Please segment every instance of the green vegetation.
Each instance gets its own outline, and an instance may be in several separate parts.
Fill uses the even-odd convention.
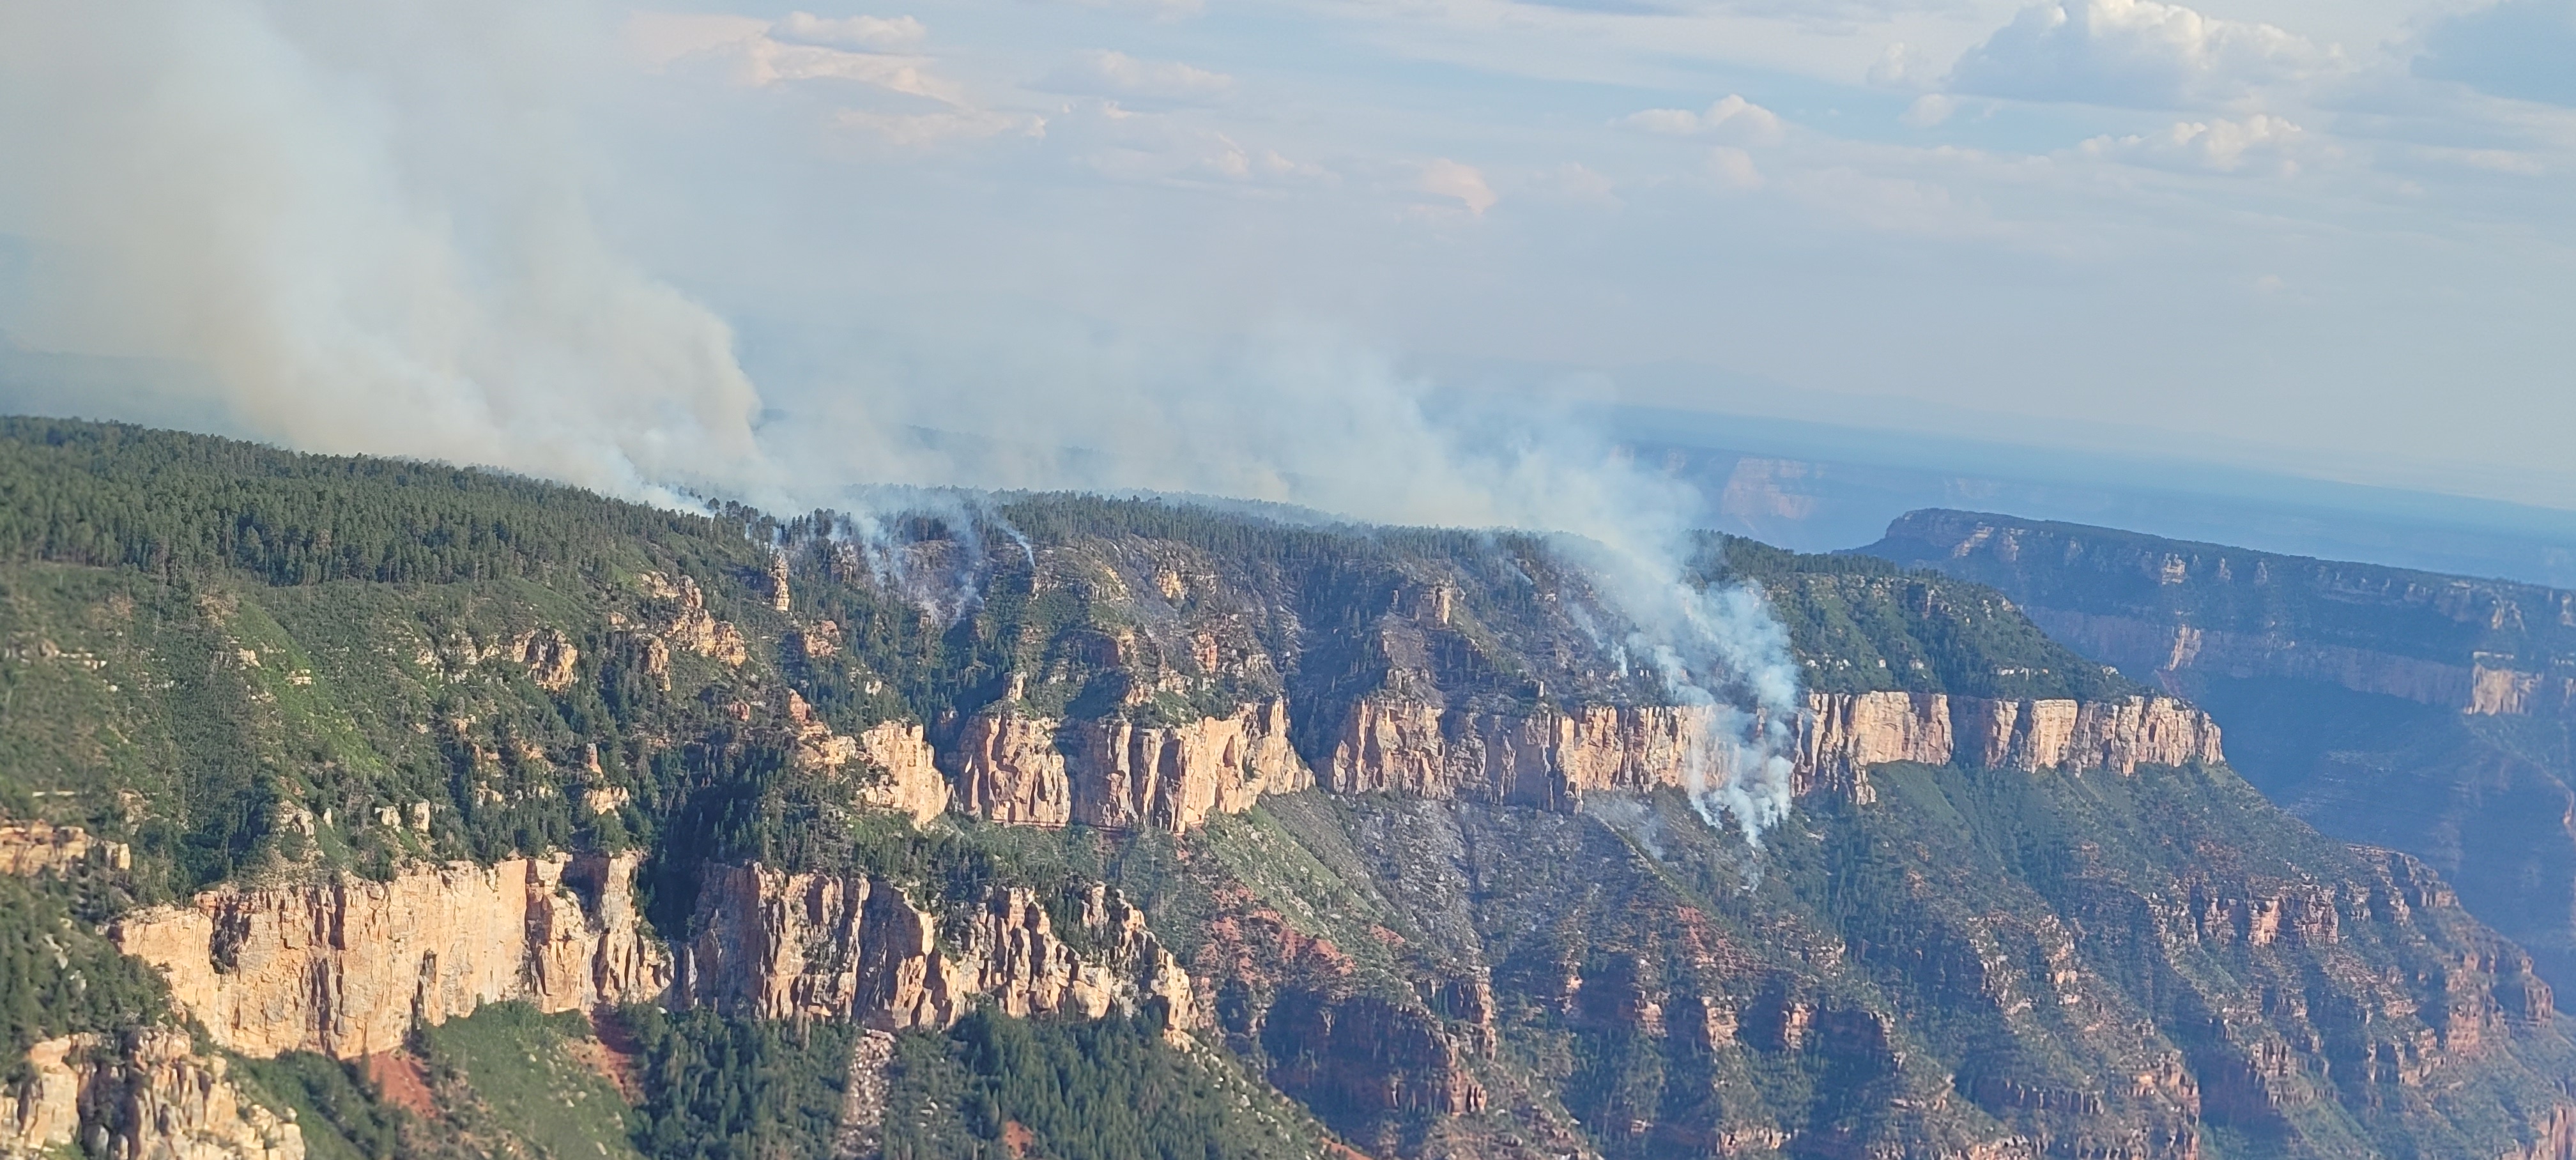
[[[1949,693],[1974,697],[2097,699],[2143,692],[2133,682],[2048,638],[1998,591],[1929,571],[1904,569],[1876,557],[1798,554],[1741,538],[1711,537],[1714,576],[1743,578],[1760,584],[1789,634],[1808,688],[1833,692],[1896,690]]]
[[[72,891],[59,882],[0,876],[0,1083],[23,1077],[28,1048],[37,1041],[81,1031],[116,1030],[168,1020],[168,996],[161,980],[135,960],[124,957],[79,917]]]
[[[820,1160],[831,1155],[831,1142],[840,1113],[855,1029],[843,1024],[812,1022],[785,1024],[729,1019],[707,1010],[670,1013],[636,1006],[620,1014],[639,1046],[647,1094],[634,1135],[635,1146],[653,1160]]]
[[[274,584],[308,584],[343,578],[412,583],[587,574],[640,561],[639,545],[717,542],[717,519],[676,514],[600,498],[539,481],[402,460],[302,455],[230,440],[109,424],[8,417],[0,420],[0,558],[129,567],[172,579],[239,569]]]
[[[435,1088],[462,1087],[472,1091],[471,1110],[450,1106],[448,1116],[465,1121],[465,1132],[503,1132],[520,1147],[509,1150],[530,1160],[575,1160],[596,1155],[631,1160],[626,1107],[610,1080],[571,1054],[572,1046],[592,1038],[587,1019],[578,1012],[546,1016],[524,1003],[487,1004],[469,1017],[422,1030],[420,1037]]]
[[[266,1060],[236,1059],[233,1074],[270,1102],[293,1110],[309,1160],[395,1160],[403,1154],[401,1134],[409,1117],[400,1109],[377,1098],[355,1066],[314,1053],[297,1052]]]
[[[1293,1105],[1210,1049],[1180,1051],[1164,1041],[1158,1024],[1116,1016],[1090,1023],[1018,1020],[978,1010],[944,1036],[907,1035],[896,1054],[883,1141],[886,1160],[994,1160],[1023,1155],[1051,1160],[1258,1160],[1317,1157],[1324,1152],[1322,1133]]]

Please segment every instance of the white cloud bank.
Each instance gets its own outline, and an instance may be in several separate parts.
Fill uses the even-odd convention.
[[[2223,173],[2262,171],[2286,177],[2299,171],[2294,153],[2306,136],[2301,126],[2279,117],[2257,114],[2240,121],[2221,118],[2181,122],[2152,134],[2095,137],[2082,143],[2079,150],[2090,156],[2155,167]]]
[[[1231,94],[1236,84],[1232,76],[1173,61],[1142,60],[1117,51],[1094,51],[1083,54],[1042,78],[1035,87],[1044,91],[1180,104],[1208,103]]]
[[[1767,145],[1779,143],[1784,134],[1784,123],[1773,111],[1733,94],[1714,102],[1704,111],[1670,108],[1647,109],[1619,119],[1617,124],[1648,132],[1676,136],[1710,137],[1739,145]]]
[[[1954,92],[2033,101],[2057,101],[2146,108],[2186,108],[2230,104],[2263,87],[2305,78],[2338,63],[2338,52],[2272,25],[2213,18],[2187,7],[2148,0],[2057,0],[2022,10],[2011,23],[1959,57],[1946,83]]]

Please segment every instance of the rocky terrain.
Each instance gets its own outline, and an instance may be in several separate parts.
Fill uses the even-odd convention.
[[[1992,585],[2011,595],[2052,636],[2147,683],[2206,706],[2227,726],[2234,764],[2269,796],[2332,835],[2413,853],[2455,882],[2472,911],[2533,951],[2544,975],[2565,990],[2576,980],[2576,745],[2571,745],[2570,680],[2576,676],[2576,593],[2515,583],[2284,556],[2101,529],[1959,512],[1924,511],[1899,519],[1869,553]]]
[[[71,1146],[117,1155],[643,1155],[1142,1155],[1181,1138],[1224,1155],[2150,1157],[2564,1155],[2576,1054],[2526,953],[2467,916],[2436,869],[2407,855],[2343,846],[2268,805],[2227,766],[2238,743],[2197,707],[2057,645],[1993,589],[1883,564],[1709,539],[1693,583],[1758,586],[1781,621],[1808,691],[1784,733],[1799,795],[1786,821],[1757,836],[1702,796],[1721,719],[1626,661],[1632,626],[1558,543],[1516,535],[1283,523],[1174,505],[1055,496],[951,497],[905,520],[652,512],[520,480],[85,425],[20,422],[0,434],[0,700],[1,928],[20,1152]]]

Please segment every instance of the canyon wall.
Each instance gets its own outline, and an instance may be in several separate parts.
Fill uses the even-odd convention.
[[[1174,1028],[1192,1026],[1198,1016],[1187,974],[1146,928],[1143,910],[1098,887],[1080,908],[1082,953],[1059,934],[1047,909],[1027,889],[999,888],[945,924],[886,881],[860,876],[793,874],[758,866],[714,867],[699,894],[694,939],[682,949],[673,1002],[771,1019],[812,1018],[849,1019],[880,1030],[946,1027],[982,998],[1010,1016],[1073,1015],[1092,1020],[1118,1010],[1159,1010]]]
[[[781,872],[756,866],[711,866],[698,896],[693,939],[673,954],[643,930],[631,898],[637,858],[563,858],[506,860],[489,869],[458,864],[418,868],[383,884],[349,879],[311,886],[207,892],[189,906],[142,911],[121,920],[109,932],[121,948],[163,971],[179,1004],[228,1049],[260,1058],[302,1049],[347,1059],[398,1049],[415,1021],[436,1025],[494,1002],[520,999],[551,1013],[625,1002],[663,1001],[768,1018],[848,1018],[887,1030],[946,1027],[982,998],[1011,1015],[1064,1014],[1096,1019],[1114,1009],[1159,1011],[1180,1028],[1198,1018],[1187,975],[1146,929],[1142,910],[1103,889],[1081,900],[1078,936],[1062,937],[1046,908],[1026,889],[1000,889],[944,922],[881,879]]]
[[[53,825],[36,821],[0,823],[0,874],[20,876],[68,872],[80,866],[93,865],[112,870],[130,869],[132,857],[129,845],[93,839],[82,827]]]
[[[1595,706],[1567,712],[1548,709],[1526,716],[1445,713],[1424,702],[1364,700],[1351,711],[1320,778],[1324,787],[1338,793],[1385,793],[1441,799],[1461,798],[1565,808],[1591,791],[1633,791],[1686,783],[1704,715],[1688,708]],[[1874,765],[1896,762],[2044,771],[2133,773],[2140,766],[2223,762],[2220,730],[2204,713],[2174,698],[2140,696],[2097,701],[1957,698],[1931,693],[1876,692],[1856,694],[1810,693],[1792,753],[1801,786],[1848,782]]]
[[[947,755],[959,809],[973,816],[1002,823],[1058,827],[1073,823],[1116,829],[1152,828],[1177,834],[1198,827],[1213,813],[1240,813],[1262,796],[1308,788],[1314,779],[1289,742],[1287,703],[1275,700],[1169,727],[1140,725],[1114,719],[1063,721],[1008,711],[978,715],[962,724]]]
[[[248,1100],[229,1078],[226,1059],[197,1055],[185,1030],[146,1027],[115,1038],[90,1033],[38,1042],[28,1054],[28,1077],[0,1093],[0,1156],[74,1156],[76,1148],[97,1160],[302,1160],[305,1153],[301,1132],[294,1123]]]
[[[2071,525],[2044,524],[1988,514],[1932,510],[1901,516],[1869,553],[1992,585],[2005,592],[2052,638],[2142,678],[2175,674],[2319,681],[2478,715],[2564,714],[2576,706],[2576,593],[2530,585],[2355,563],[2318,560]]]
[[[398,1048],[415,1020],[435,1025],[496,1001],[525,1000],[549,1012],[657,998],[669,979],[668,953],[644,931],[631,894],[638,855],[506,859],[488,868],[462,862],[419,868],[382,883],[347,877],[335,881],[270,888],[228,887],[200,894],[189,905],[146,909],[119,919],[108,932],[120,949],[162,970],[178,1003],[225,1048],[256,1058],[307,1050],[346,1059]]]

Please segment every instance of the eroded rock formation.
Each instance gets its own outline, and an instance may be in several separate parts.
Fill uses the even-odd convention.
[[[886,881],[860,876],[793,874],[757,866],[712,867],[699,896],[695,939],[683,950],[674,1001],[759,1017],[852,1019],[883,1030],[946,1027],[980,997],[1010,1015],[1064,1014],[1097,1019],[1113,1009],[1159,1009],[1176,1028],[1194,1024],[1196,1011],[1187,974],[1145,927],[1144,914],[1121,897],[1095,891],[1080,917],[1092,954],[1078,954],[1057,932],[1047,909],[1025,889],[998,889],[945,925]]]
[[[888,720],[863,731],[857,738],[859,751],[885,778],[864,786],[859,793],[864,804],[908,814],[919,824],[925,824],[947,810],[953,793],[947,779],[936,766],[935,755],[920,724]]]
[[[668,954],[642,928],[631,891],[637,855],[505,859],[488,868],[461,862],[409,870],[384,883],[355,879],[264,889],[225,888],[198,895],[190,905],[148,909],[121,918],[109,931],[118,947],[162,970],[178,1003],[224,1047],[255,1058],[301,1049],[350,1059],[399,1047],[415,1018],[434,1025],[499,1000],[526,1000],[547,1011],[581,1010],[603,1002],[649,1001],[661,995],[669,977]]]
[[[131,867],[131,849],[127,844],[93,839],[81,826],[56,826],[41,821],[0,823],[0,874],[23,876],[65,872],[85,864],[121,870]]]
[[[305,1143],[296,1124],[247,1099],[228,1077],[226,1059],[197,1055],[186,1031],[145,1027],[116,1039],[92,1033],[41,1041],[28,1052],[28,1078],[0,1096],[0,1153],[12,1156],[66,1155],[77,1147],[99,1160],[303,1160]]]
[[[2139,766],[2222,762],[2221,730],[2202,711],[2174,698],[2136,696],[2098,701],[1953,698],[1942,694],[1876,692],[1860,694],[1811,694],[1800,731],[1796,758],[1802,771],[1830,774],[1896,761],[2042,771],[2134,773]]]
[[[1008,712],[981,715],[962,724],[950,756],[960,808],[973,816],[1010,824],[1061,826],[1073,822],[1114,829],[1152,828],[1176,833],[1194,829],[1214,813],[1241,813],[1264,795],[1307,788],[1314,780],[1289,741],[1287,703],[1276,700],[1168,727],[1138,725],[1118,719],[1063,721]]]
[[[1324,769],[1322,783],[1334,792],[1460,798],[1564,808],[1588,792],[1687,784],[1703,718],[1686,708],[1593,706],[1569,711],[1546,709],[1528,716],[1446,713],[1425,702],[1372,699],[1353,707]],[[1802,785],[1846,783],[1872,766],[1896,761],[2044,771],[2133,773],[2140,765],[2180,765],[2223,761],[2219,728],[2197,709],[2170,697],[2132,697],[2101,701],[1956,699],[1942,694],[1879,692],[1859,694],[1810,694],[1792,756]]]

